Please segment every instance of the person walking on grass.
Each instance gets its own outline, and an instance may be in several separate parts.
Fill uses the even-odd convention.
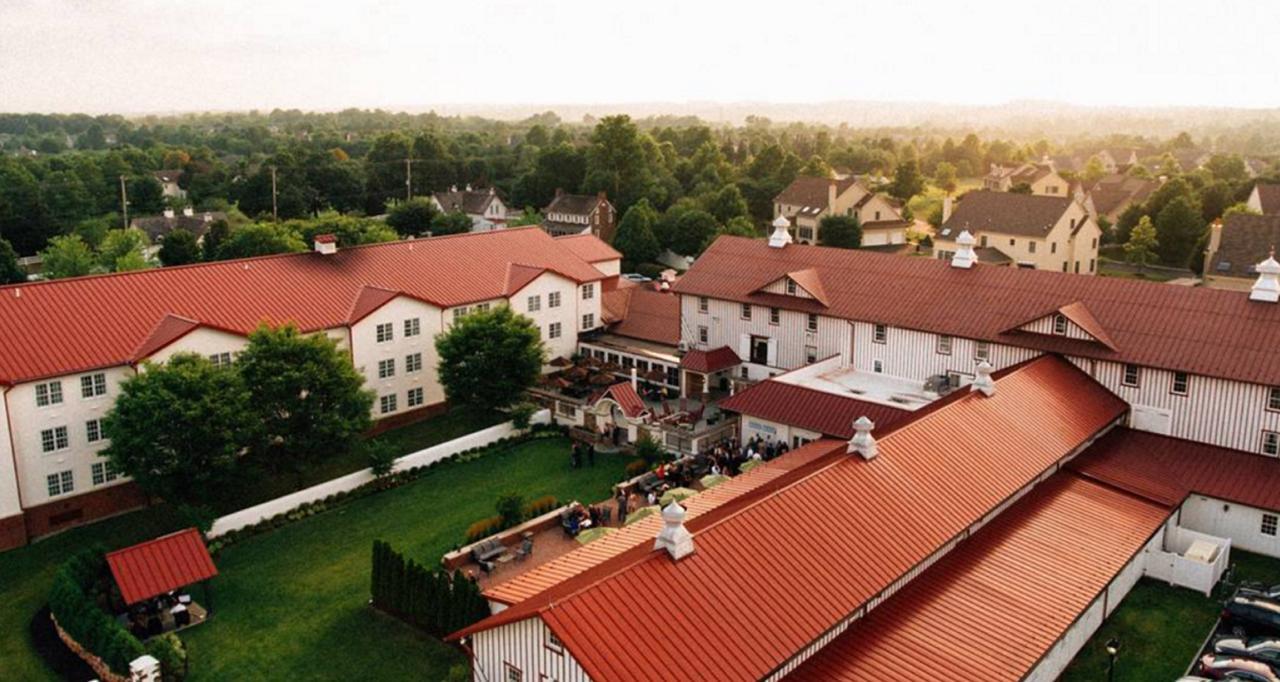
[[[595,457],[596,451],[594,443],[588,443],[586,448],[587,450],[587,458],[589,466],[594,467],[595,461]]]

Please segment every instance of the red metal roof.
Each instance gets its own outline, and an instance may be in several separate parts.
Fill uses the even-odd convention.
[[[387,295],[376,291],[395,292],[445,307],[499,298],[509,294],[511,268],[551,270],[577,282],[598,281],[605,276],[536,226],[347,248],[332,255],[293,254],[0,287],[0,379],[0,383],[15,383],[129,362],[168,315],[235,333],[247,334],[263,322],[275,324],[294,322],[305,332],[344,326],[354,312]]]
[[[565,246],[578,257],[589,263],[596,263],[611,260],[620,260],[623,255],[601,239],[591,234],[578,234],[556,237],[555,240]]]
[[[680,368],[703,374],[712,373],[738,365],[741,361],[736,353],[726,345],[718,348],[706,351],[694,349],[687,352],[681,360]]]
[[[198,529],[191,528],[108,553],[106,559],[126,604],[132,604],[214,577],[217,572]]]
[[[811,642],[1123,414],[1127,406],[1062,359],[1046,355],[997,378],[995,395],[964,394],[881,437],[878,457],[869,461],[846,453],[842,442],[779,487],[767,486],[686,523],[697,551],[677,563],[664,552],[638,546],[485,620],[455,636],[535,616],[545,621],[594,680],[755,679],[766,676]]]
[[[1167,505],[1179,504],[1188,494],[1195,493],[1268,510],[1280,510],[1280,459],[1208,445],[1121,427],[1110,432],[1069,465],[1081,475]]]
[[[1023,498],[821,650],[786,679],[855,681],[889,679],[1014,681],[1023,679],[1096,597],[1163,524],[1171,509],[1082,479],[1070,473],[1059,473]]]
[[[605,398],[609,398],[616,402],[628,418],[636,418],[646,411],[646,407],[636,391],[629,381],[622,381],[608,387],[592,400],[593,404]]]
[[[772,249],[762,240],[722,236],[711,245],[674,287],[678,293],[772,306],[1081,356],[1176,370],[1267,385],[1280,385],[1280,353],[1275,353],[1270,340],[1280,337],[1280,305],[1249,301],[1246,293],[1202,288],[1172,287],[1156,283],[1013,268],[979,267],[967,270],[950,267],[946,261],[795,244]],[[1092,342],[1053,336],[1006,331],[1025,321],[1076,302],[1085,305],[1118,350],[1113,350]],[[753,292],[785,275],[806,268],[817,269],[830,302],[825,307],[809,299]]]
[[[669,292],[658,291],[646,286],[639,286],[620,278],[613,278],[616,282],[606,286],[602,304],[607,322],[612,324],[608,332],[621,336],[674,346],[680,341],[680,304],[679,297]]]
[[[911,413],[906,410],[774,380],[766,380],[739,391],[734,395],[716,403],[719,408],[758,418],[785,424],[843,439],[851,438],[853,434],[852,422],[860,416],[868,416],[879,429],[889,428],[910,418]]]

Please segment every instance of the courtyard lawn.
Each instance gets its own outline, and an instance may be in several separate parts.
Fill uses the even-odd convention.
[[[1060,679],[1064,682],[1090,682],[1106,679],[1107,665],[1106,642],[1114,636],[1121,642],[1121,651],[1117,660],[1114,679],[1118,682],[1167,682],[1182,675],[1216,623],[1221,607],[1220,598],[1206,598],[1202,594],[1144,578],[1135,587],[1118,608],[1088,642]],[[1236,567],[1237,580],[1259,581],[1269,584],[1280,583],[1280,560],[1233,549],[1231,558]]]

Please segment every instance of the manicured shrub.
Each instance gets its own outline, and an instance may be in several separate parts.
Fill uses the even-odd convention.
[[[524,497],[518,493],[509,492],[500,496],[495,505],[503,529],[513,527],[523,522],[524,518]]]
[[[558,501],[554,495],[546,495],[541,497],[536,498],[528,503],[525,510],[525,517],[531,519],[542,515],[554,509],[559,506]]]
[[[500,531],[502,526],[502,520],[500,516],[492,516],[473,523],[469,526],[466,535],[468,543],[472,543],[496,533]]]
[[[529,428],[532,417],[537,410],[537,406],[530,402],[522,402],[513,406],[510,410],[511,421],[516,428],[521,430]]]
[[[442,570],[430,570],[396,552],[385,542],[375,540],[373,547],[371,579],[372,604],[380,609],[440,637],[478,621],[489,614],[489,608],[476,583],[461,572],[450,573]]]

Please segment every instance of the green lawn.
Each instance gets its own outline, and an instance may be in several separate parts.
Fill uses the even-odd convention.
[[[1221,608],[1221,600],[1154,580],[1142,579],[1118,608],[1088,642],[1060,679],[1064,682],[1092,682],[1106,679],[1107,657],[1104,644],[1114,636],[1121,642],[1121,652],[1116,665],[1115,682],[1167,682],[1182,675],[1214,625]],[[1239,579],[1249,581],[1256,580],[1269,584],[1280,583],[1280,561],[1233,549],[1232,557]]]

